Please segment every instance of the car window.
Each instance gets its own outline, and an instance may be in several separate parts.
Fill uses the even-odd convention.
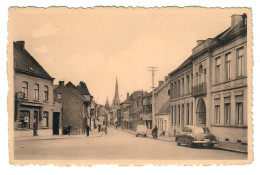
[[[192,132],[196,134],[209,133],[210,133],[210,132],[208,128],[196,127],[192,129]]]
[[[191,129],[187,127],[186,126],[183,130],[183,132],[191,132]]]

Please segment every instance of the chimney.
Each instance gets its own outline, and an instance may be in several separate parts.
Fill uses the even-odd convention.
[[[231,28],[235,27],[241,20],[242,22],[242,15],[235,15],[235,14],[231,16]]]
[[[64,86],[64,81],[59,81],[59,86]]]
[[[165,76],[165,80],[166,82],[169,78],[169,76]]]
[[[25,42],[23,41],[18,41],[14,42],[14,44],[17,48],[22,49],[24,49]]]
[[[127,92],[127,100],[129,97],[129,92]]]
[[[158,87],[162,85],[164,82],[165,81],[158,81]]]
[[[197,40],[197,46],[204,42],[206,40]]]

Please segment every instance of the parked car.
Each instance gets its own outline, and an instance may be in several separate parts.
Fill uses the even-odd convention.
[[[208,128],[203,126],[191,126],[187,125],[189,126],[184,127],[183,132],[179,133],[177,133],[176,138],[175,140],[178,146],[182,144],[184,144],[188,146],[189,147],[202,146],[206,146],[210,148],[214,147],[214,143],[215,145],[217,142],[216,137],[212,134],[210,132]]]
[[[147,136],[147,132],[148,130],[146,126],[144,125],[137,125],[136,132],[136,137],[140,136],[138,135],[145,137]]]

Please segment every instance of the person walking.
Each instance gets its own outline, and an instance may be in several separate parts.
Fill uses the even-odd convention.
[[[68,136],[70,136],[71,130],[71,125],[68,125]]]
[[[88,124],[86,127],[86,136],[88,137],[89,136],[90,126]]]
[[[156,125],[155,126],[152,131],[152,134],[153,138],[157,139],[158,129]]]

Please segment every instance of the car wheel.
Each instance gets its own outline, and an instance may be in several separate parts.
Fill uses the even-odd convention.
[[[147,137],[147,135],[144,135],[144,137]]]
[[[214,148],[214,144],[209,144],[208,147],[209,148],[211,149]]]
[[[136,134],[136,137],[138,137],[138,134]]]
[[[189,142],[188,145],[189,148],[192,148],[193,147],[193,143],[191,142]]]
[[[181,143],[178,138],[176,142],[178,147],[179,145],[180,147]]]

